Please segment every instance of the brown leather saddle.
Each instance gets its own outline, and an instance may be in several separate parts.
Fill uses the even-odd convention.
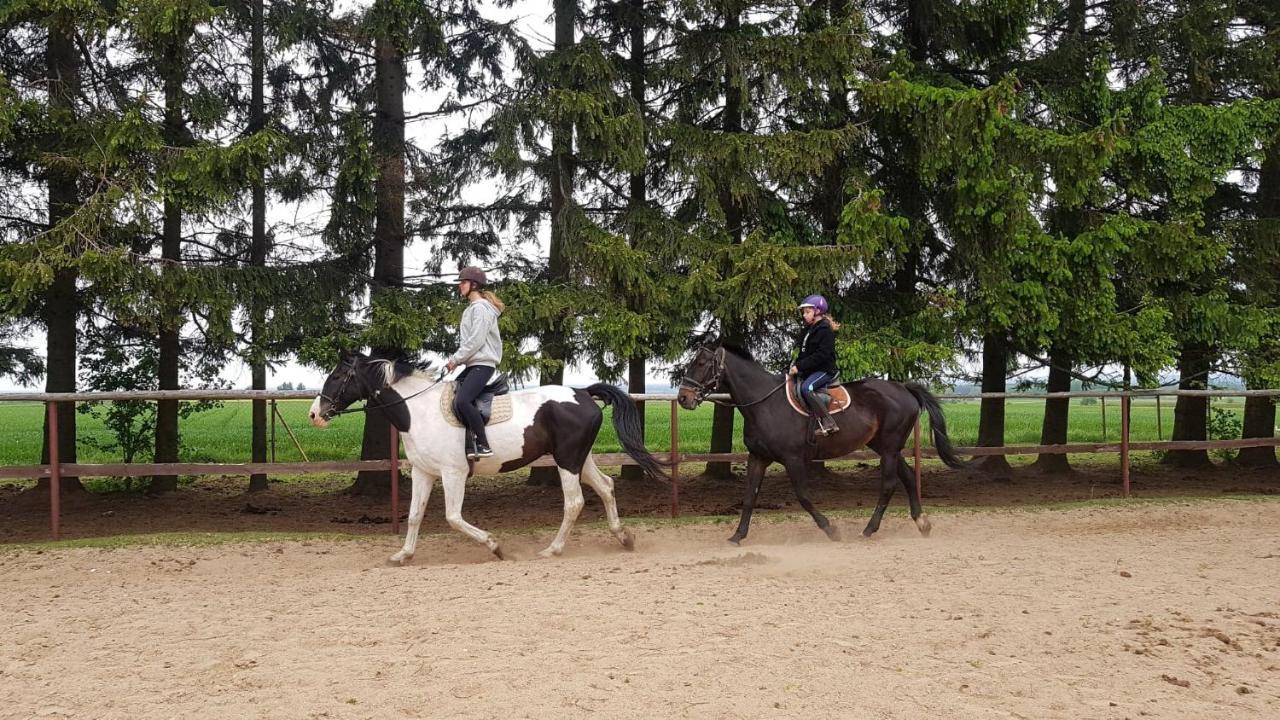
[[[829,385],[821,390],[817,395],[828,397],[827,406],[829,414],[837,414],[848,408],[851,403],[851,399],[848,390],[842,385]],[[794,411],[804,416],[811,415],[799,395],[795,376],[788,376],[786,390],[788,399]]]
[[[484,387],[474,404],[479,411],[486,426],[496,424],[510,420],[513,415],[513,407],[509,383],[504,375],[500,375]],[[440,402],[441,413],[449,424],[455,427],[465,427],[456,415],[453,408],[457,382],[450,382],[445,385]]]

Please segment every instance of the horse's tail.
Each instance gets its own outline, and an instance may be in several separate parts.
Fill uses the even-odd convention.
[[[946,422],[940,405],[936,397],[925,387],[917,383],[910,382],[905,384],[906,389],[916,398],[922,409],[928,412],[933,442],[940,458],[947,466],[958,469],[966,468],[968,463],[962,460],[956,453],[946,431]]]
[[[639,413],[629,395],[614,385],[603,383],[597,383],[585,389],[590,395],[613,407],[613,424],[617,435],[625,451],[642,469],[646,475],[655,480],[669,482],[671,478],[662,470],[662,463],[644,447],[643,429]]]

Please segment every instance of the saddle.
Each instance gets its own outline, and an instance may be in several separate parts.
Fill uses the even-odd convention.
[[[511,398],[509,394],[510,388],[505,376],[500,376],[484,387],[474,404],[479,411],[486,425],[497,424],[511,419],[513,414]],[[453,408],[456,391],[456,382],[449,382],[441,396],[441,411],[448,423],[456,427],[464,427],[463,423],[456,416]]]
[[[845,386],[833,383],[815,394],[820,399],[825,399],[828,413],[832,415],[838,414],[848,408],[851,402],[851,398]],[[810,415],[800,395],[795,376],[788,376],[786,389],[787,397],[792,408],[798,413],[806,417]]]

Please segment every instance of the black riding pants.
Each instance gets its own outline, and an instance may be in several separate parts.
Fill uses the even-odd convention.
[[[495,368],[477,365],[465,368],[458,378],[454,403],[454,413],[475,436],[478,443],[487,446],[488,442],[484,423],[481,414],[474,404],[475,400],[495,373]]]

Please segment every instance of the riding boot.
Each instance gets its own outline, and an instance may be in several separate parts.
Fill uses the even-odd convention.
[[[476,442],[475,434],[471,430],[467,429],[465,432],[465,449],[467,459],[471,460],[476,459],[477,455]]]
[[[838,432],[839,428],[831,417],[827,408],[828,402],[826,394],[814,393],[805,394],[806,403],[812,414],[817,418],[818,426],[815,434],[826,436]]]

